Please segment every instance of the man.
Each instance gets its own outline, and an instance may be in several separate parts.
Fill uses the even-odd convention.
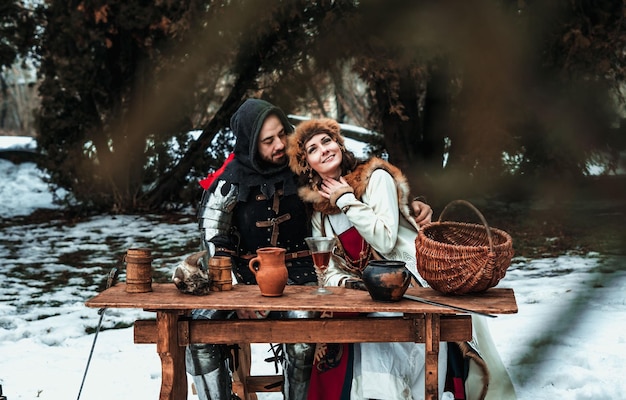
[[[248,264],[258,248],[273,246],[286,248],[286,263],[289,277],[288,284],[316,284],[317,280],[311,257],[303,238],[311,235],[306,208],[298,196],[296,178],[289,168],[286,152],[287,135],[294,130],[282,110],[263,100],[247,99],[231,117],[231,128],[236,137],[234,158],[204,192],[199,211],[199,222],[202,233],[202,245],[207,251],[207,257],[230,254],[235,275],[239,284],[257,284]],[[187,347],[187,370],[193,377],[200,399],[231,399],[231,378],[226,362],[228,351],[224,345],[198,344]],[[284,344],[284,394],[286,399],[306,399],[315,348],[315,344]],[[174,274],[174,281],[181,292],[197,293],[198,282],[189,277],[196,273],[179,266]],[[193,310],[192,317],[196,319],[232,318],[235,313],[213,310]],[[431,208],[421,202],[414,205],[418,210],[416,220],[428,223],[432,214]],[[270,316],[280,318],[307,318],[313,313],[286,311]],[[238,310],[236,314],[241,319],[267,317],[267,313]]]

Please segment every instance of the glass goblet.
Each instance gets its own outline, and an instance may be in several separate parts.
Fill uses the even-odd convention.
[[[325,288],[325,273],[328,267],[332,251],[336,242],[336,238],[322,237],[307,237],[305,240],[308,246],[311,251],[314,264],[318,281],[318,288],[312,293],[319,294],[329,294],[333,292]]]

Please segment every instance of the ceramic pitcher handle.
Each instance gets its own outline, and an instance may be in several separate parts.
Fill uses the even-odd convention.
[[[260,263],[259,257],[258,256],[253,258],[249,261],[249,268],[256,277],[257,269],[254,265]]]

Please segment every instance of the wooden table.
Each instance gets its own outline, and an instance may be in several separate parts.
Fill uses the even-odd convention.
[[[367,292],[333,287],[331,295],[315,295],[311,286],[287,286],[282,297],[262,297],[257,286],[235,285],[231,291],[213,292],[206,296],[193,296],[180,293],[173,284],[152,284],[153,291],[145,293],[126,293],[124,283],[119,283],[87,301],[86,306],[96,308],[137,308],[156,312],[156,321],[139,320],[134,323],[134,343],[156,343],[162,366],[161,400],[187,400],[187,379],[185,365],[185,347],[191,343],[345,343],[368,342],[407,342],[426,343],[425,387],[426,399],[438,399],[438,362],[439,342],[467,341],[472,339],[471,315],[459,315],[458,311],[404,299],[394,303],[373,302]],[[224,321],[192,320],[187,317],[189,311],[196,308],[231,310],[239,309],[280,311],[287,310],[370,313],[375,312],[401,312],[403,317],[379,318],[368,317],[283,320],[228,320]],[[517,306],[512,289],[494,288],[478,295],[445,296],[427,288],[409,288],[408,294],[484,313],[495,314],[517,313]]]

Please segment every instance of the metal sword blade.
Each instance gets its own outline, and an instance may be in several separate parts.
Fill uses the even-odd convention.
[[[492,318],[496,318],[498,316],[494,315],[485,313],[471,310],[469,309],[441,303],[429,300],[419,297],[405,294],[403,297],[407,299],[420,302],[431,305],[448,308],[467,313],[475,314],[484,316]]]

